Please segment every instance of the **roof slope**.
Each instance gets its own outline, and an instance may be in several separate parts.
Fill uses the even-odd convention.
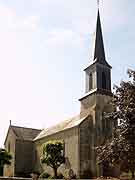
[[[56,125],[46,129],[42,130],[38,136],[34,139],[35,141],[44,137],[57,133],[64,130],[72,128],[77,126],[89,116],[86,116],[82,118],[81,119],[79,114],[78,116],[76,116],[67,120],[64,121]]]
[[[32,141],[41,131],[42,130],[29,128],[24,127],[20,127],[11,125],[10,127],[13,131],[17,137],[19,139],[23,140],[27,140]]]

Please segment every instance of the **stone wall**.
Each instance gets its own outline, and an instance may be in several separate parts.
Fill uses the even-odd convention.
[[[6,141],[5,148],[12,156],[11,165],[5,165],[4,168],[4,176],[14,176],[14,171],[15,157],[15,145],[16,139],[15,135],[12,130],[13,129],[9,129],[9,132],[7,138],[6,136]]]
[[[16,143],[16,151],[15,162],[16,160],[15,169],[15,176],[20,176],[20,177],[25,175],[28,176],[29,176],[33,169],[34,161],[33,162],[34,153],[33,155],[34,149],[34,145],[32,141],[17,140]]]
[[[93,123],[90,115],[87,119],[80,124],[80,177],[83,178],[87,178],[85,177],[89,178],[92,177],[94,169],[93,171]]]
[[[112,105],[110,103],[112,97],[111,96],[103,95],[98,94],[96,97],[96,101],[95,116],[95,124],[96,128],[95,137],[95,146],[102,144],[104,142],[104,138],[106,137],[110,137],[112,134],[113,126],[113,122],[112,122],[108,120],[103,119],[103,113],[106,112],[112,112]]]
[[[59,168],[59,171],[63,173],[67,169],[73,169],[74,172],[77,176],[79,172],[79,161],[78,146],[79,141],[78,136],[78,128],[76,127],[74,128],[73,128],[66,130],[60,132],[49,136],[35,142],[36,149],[35,166],[35,170],[38,170],[39,172],[43,172],[43,170],[47,170],[45,171],[53,175],[53,169],[45,165],[42,165],[40,161],[41,155],[42,157],[43,145],[44,143],[50,140],[64,140],[65,146],[65,153],[66,161],[64,167]]]
[[[81,169],[84,169],[84,167],[89,166],[91,166],[90,170],[92,170],[92,173],[95,175],[102,175],[102,167],[100,167],[96,166],[96,155],[94,151],[94,147],[101,145],[104,141],[105,137],[108,137],[112,135],[112,133],[113,125],[111,121],[108,121],[104,122],[103,115],[104,112],[111,112],[112,110],[112,106],[110,103],[112,97],[108,95],[105,95],[93,93],[81,99],[81,113],[80,111],[81,116],[88,115],[89,113],[92,117],[92,122],[91,126],[93,127],[93,131],[90,130],[90,135],[88,129],[87,124],[84,124],[85,128],[82,127],[81,130],[80,138],[82,142],[80,143],[81,148],[86,150],[85,145],[88,149],[88,146],[90,146],[91,150],[89,159],[91,165],[88,164],[90,163],[86,161],[88,165],[85,165],[85,156],[83,155],[79,155],[83,157],[83,159],[81,163]],[[90,145],[84,143],[87,137],[88,136],[90,137],[89,141],[92,141],[88,144]],[[83,152],[85,150],[81,150],[80,153],[81,151]],[[86,132],[85,130],[86,128]]]
[[[10,176],[8,177],[14,176],[18,176],[23,177],[24,175],[29,177],[29,176],[33,169],[34,163],[34,145],[32,141],[26,141],[18,139],[18,141],[15,137],[14,132],[13,134],[12,129],[9,130],[12,131],[8,133],[8,135],[5,146],[6,150],[12,155],[11,165],[5,165],[4,168],[4,176]]]
[[[88,95],[88,96],[83,98],[83,99],[80,100],[81,104],[81,105],[80,113],[81,117],[87,116],[85,115],[92,114],[94,111],[95,113],[96,99],[96,94],[92,93],[94,94]]]

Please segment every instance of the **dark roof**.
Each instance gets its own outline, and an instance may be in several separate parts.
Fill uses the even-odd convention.
[[[93,58],[93,62],[97,62],[104,65],[108,66],[110,68],[111,66],[107,63],[105,55],[104,45],[102,31],[100,17],[99,8],[98,10],[97,18],[96,31],[95,38],[94,47]]]
[[[82,122],[88,117],[88,115],[84,117],[80,118],[80,115],[78,115],[74,117],[59,123],[59,124],[56,125],[45,129],[40,132],[38,136],[33,140],[36,140],[41,139],[48,136],[62,131],[65,130],[72,128],[77,126]]]
[[[41,131],[42,130],[29,128],[24,127],[20,127],[11,125],[10,128],[12,129],[15,134],[17,138],[18,139],[32,141]]]

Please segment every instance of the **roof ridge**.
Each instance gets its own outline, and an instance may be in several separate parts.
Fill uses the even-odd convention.
[[[42,130],[34,139],[34,141],[39,140],[37,139],[41,139],[47,136],[58,133],[58,132],[62,132],[63,130],[70,129],[77,126],[84,120],[88,117],[88,115],[83,117],[79,116],[81,115],[79,114],[75,116],[73,116],[73,117],[62,122],[60,122],[56,125],[51,126]],[[60,124],[63,123],[63,126],[60,127]]]
[[[66,118],[66,119],[59,122],[58,123],[43,129],[43,130],[47,129],[46,130],[59,126],[63,123],[67,123],[65,122],[69,123],[74,119],[72,118],[76,118],[80,116],[80,114],[73,116],[69,118]]]
[[[20,128],[29,129],[33,130],[37,130],[41,131],[43,129],[39,129],[26,127],[20,126],[12,125],[9,127],[13,128],[11,127]]]

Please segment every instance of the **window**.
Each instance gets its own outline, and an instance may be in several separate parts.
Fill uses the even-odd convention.
[[[93,87],[93,82],[92,73],[90,73],[89,80],[89,89],[90,91]]]
[[[106,77],[105,72],[102,72],[102,89],[106,89]]]

